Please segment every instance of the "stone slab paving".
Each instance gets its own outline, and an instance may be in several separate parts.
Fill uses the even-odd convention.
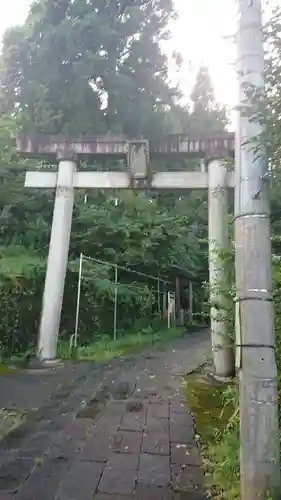
[[[28,435],[22,440],[16,441],[0,455],[0,500],[159,500],[202,500],[206,498],[204,491],[204,478],[194,434],[194,425],[182,387],[181,376],[194,369],[203,362],[210,347],[208,331],[189,335],[168,345],[154,348],[133,357],[120,367],[120,362],[108,369],[97,387],[97,371],[93,374],[89,371],[85,381],[55,411],[49,415],[48,426],[45,420],[33,423],[37,431]],[[72,411],[61,412],[64,404],[68,410],[72,404]]]

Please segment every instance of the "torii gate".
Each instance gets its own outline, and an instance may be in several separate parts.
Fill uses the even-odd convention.
[[[128,140],[124,137],[110,136],[87,136],[75,139],[70,139],[63,136],[28,135],[20,133],[16,135],[17,149],[23,157],[45,159],[58,164],[58,172],[31,171],[26,173],[25,187],[42,188],[56,188],[54,209],[42,309],[37,356],[42,360],[49,361],[56,359],[57,345],[69,248],[75,188],[127,189],[131,188],[136,189],[168,190],[209,189],[209,270],[211,287],[219,281],[225,284],[225,270],[218,253],[226,248],[228,243],[228,188],[234,187],[234,173],[227,171],[225,158],[234,156],[234,134],[226,133],[202,140],[182,135],[168,136],[164,142],[150,143],[146,140]],[[226,347],[226,323],[221,313],[212,308],[211,314],[212,345],[217,375],[227,376],[233,365],[225,352],[231,356],[232,350]],[[164,156],[175,156],[198,157],[202,159],[204,167],[199,171],[167,171],[152,173],[149,168],[149,159]],[[103,156],[112,157],[127,158],[128,170],[119,172],[99,171],[77,171],[77,163],[81,160],[94,160]],[[216,300],[223,302],[222,293],[219,297],[215,292]],[[224,346],[223,350],[217,346]]]

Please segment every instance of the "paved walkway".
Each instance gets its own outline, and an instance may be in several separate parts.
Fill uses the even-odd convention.
[[[0,500],[154,500],[204,500],[204,478],[194,434],[194,424],[182,389],[181,378],[187,372],[193,370],[205,360],[210,348],[208,331],[193,334],[164,346],[158,346],[128,359],[99,367],[89,365],[87,374],[63,396],[53,398],[50,404],[36,416],[22,429],[3,444],[0,455]]]

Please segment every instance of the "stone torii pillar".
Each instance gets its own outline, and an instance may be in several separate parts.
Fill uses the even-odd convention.
[[[68,258],[73,211],[74,199],[74,178],[76,171],[76,156],[74,152],[62,151],[57,153],[58,167],[55,200],[47,266],[43,299],[38,346],[38,357],[41,359],[51,360],[55,358],[57,346],[64,289]]]
[[[164,142],[150,145],[146,140],[127,141],[125,137],[103,136],[86,137],[79,140],[75,140],[59,136],[27,136],[21,133],[16,136],[17,148],[23,157],[45,159],[52,163],[58,162],[58,172],[33,171],[26,174],[25,187],[40,188],[56,188],[56,194],[42,310],[37,354],[40,360],[55,360],[68,255],[75,188],[130,189],[175,190],[198,189],[209,189],[209,208],[210,212],[209,233],[211,239],[216,241],[218,247],[222,248],[226,243],[227,225],[225,221],[227,216],[227,207],[224,196],[213,196],[216,187],[225,191],[234,185],[233,173],[225,172],[223,158],[234,155],[234,135],[226,133],[221,136],[204,140],[193,139],[180,135],[168,136]],[[201,157],[208,165],[208,170],[196,171],[151,172],[148,166],[150,157],[165,157],[183,155],[189,157]],[[117,172],[91,171],[77,171],[77,161],[85,159],[89,160],[103,157],[117,157],[127,160],[129,170]],[[211,315],[212,342],[214,353],[218,340],[222,349],[221,356],[214,356],[217,375],[228,376],[228,366],[223,361],[224,344],[223,343],[224,321]],[[222,279],[224,275],[223,264],[214,263],[210,252],[210,279],[211,285],[218,273]]]
[[[209,271],[211,328],[213,357],[217,376],[225,377],[233,375],[234,367],[234,351],[229,337],[228,324],[228,301],[227,294],[229,286],[226,265],[224,259],[224,255],[229,246],[228,223],[228,173],[225,161],[215,160],[209,163],[208,216],[209,250]]]

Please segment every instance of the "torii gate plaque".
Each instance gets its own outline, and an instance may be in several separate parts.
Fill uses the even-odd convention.
[[[42,360],[52,360],[56,358],[57,344],[69,248],[75,188],[130,189],[142,189],[148,187],[153,190],[166,190],[209,189],[209,255],[210,283],[225,282],[225,273],[223,265],[213,252],[213,244],[217,252],[226,248],[228,241],[228,188],[234,187],[234,174],[226,169],[225,158],[234,155],[234,134],[225,133],[221,135],[202,140],[181,135],[168,136],[165,142],[150,143],[146,140],[127,140],[123,137],[107,136],[86,136],[79,139],[71,139],[61,136],[29,136],[21,133],[16,136],[17,148],[23,157],[43,159],[59,163],[57,172],[45,172],[41,170],[26,173],[25,187],[42,188],[56,188],[56,193],[43,300],[37,355]],[[149,169],[149,158],[167,156],[177,155],[196,156],[202,158],[207,166],[207,171],[169,171],[152,173]],[[225,362],[225,357],[217,347],[225,345],[225,321],[214,309],[211,314],[212,343],[217,375],[227,376],[229,363]],[[113,156],[127,159],[128,170],[119,172],[81,171],[77,170],[77,163],[82,159],[92,160],[102,156]]]

